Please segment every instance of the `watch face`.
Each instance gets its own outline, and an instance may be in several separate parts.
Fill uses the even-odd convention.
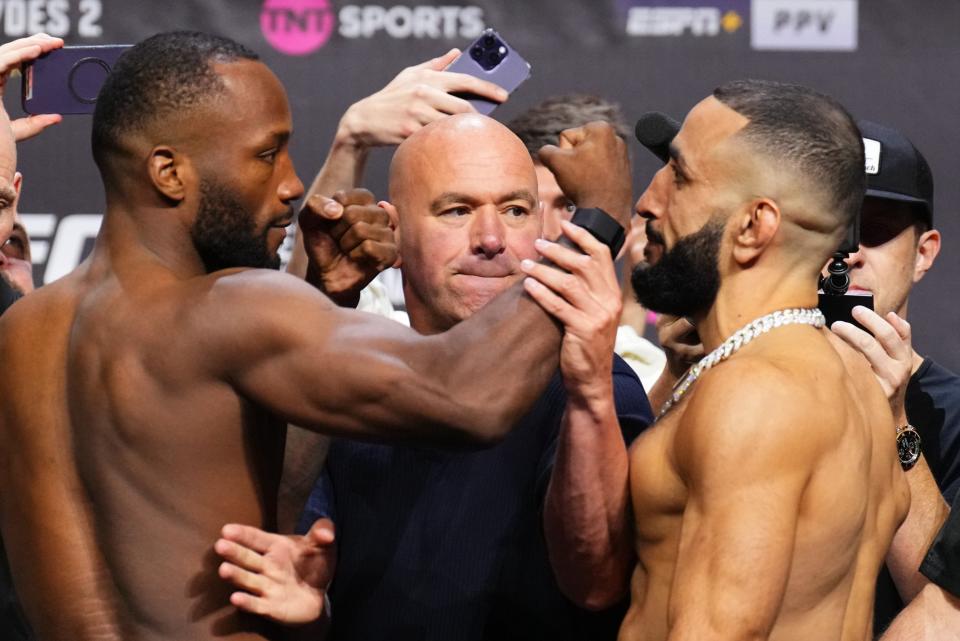
[[[897,436],[897,448],[900,462],[904,470],[909,470],[919,460],[921,453],[921,441],[919,433],[912,426],[906,426],[900,430]]]

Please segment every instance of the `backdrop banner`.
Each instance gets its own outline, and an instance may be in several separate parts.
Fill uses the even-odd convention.
[[[955,36],[960,22],[960,3],[889,0],[482,0],[434,3],[416,0],[403,4],[359,4],[345,0],[184,0],[172,3],[143,0],[0,0],[0,24],[4,41],[41,31],[64,37],[70,45],[133,43],[164,30],[195,29],[227,35],[255,49],[286,85],[294,115],[293,156],[301,178],[308,184],[321,164],[341,114],[352,102],[379,89],[402,68],[465,45],[486,27],[495,27],[532,65],[532,76],[494,116],[504,121],[548,96],[576,92],[594,93],[619,102],[630,120],[651,109],[681,117],[716,86],[730,79],[750,77],[799,82],[838,97],[856,117],[893,125],[910,137],[931,163],[936,181],[935,225],[944,233],[944,248],[933,270],[916,291],[909,309],[917,349],[960,371],[960,307],[953,295],[960,279],[960,254],[955,243],[960,233],[960,182],[949,177],[959,165],[960,127],[955,122],[960,99],[960,47]],[[90,251],[104,204],[100,181],[89,151],[90,116],[68,116],[63,123],[19,147],[19,167],[25,176],[21,210],[32,239],[37,283],[48,283],[70,271]],[[634,188],[639,195],[657,168],[657,161],[634,143]],[[389,149],[372,155],[365,185],[384,196]],[[21,114],[19,81],[11,81],[4,100],[12,117]]]

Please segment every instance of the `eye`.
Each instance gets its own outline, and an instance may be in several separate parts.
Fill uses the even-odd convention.
[[[572,214],[576,212],[577,206],[571,201],[567,201],[563,208],[566,212]]]
[[[674,175],[674,184],[678,189],[686,182],[686,178],[676,165],[670,164],[671,169]]]
[[[521,206],[510,206],[505,210],[507,215],[514,218],[519,218],[528,215],[528,210]]]
[[[465,206],[459,206],[444,210],[438,215],[445,217],[456,218],[468,215],[470,213],[470,209]]]
[[[258,154],[258,158],[268,163],[273,164],[277,156],[279,151],[276,147]]]

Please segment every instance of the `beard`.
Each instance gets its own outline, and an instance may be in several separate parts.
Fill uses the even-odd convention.
[[[714,216],[699,230],[680,239],[672,249],[665,251],[654,265],[641,264],[636,267],[631,275],[631,282],[638,300],[644,307],[659,313],[680,316],[694,316],[708,309],[715,302],[720,282],[718,263],[719,250],[724,226],[719,217]]]
[[[270,225],[257,232],[254,213],[245,207],[228,188],[213,180],[202,179],[200,183],[200,199],[197,216],[191,228],[191,236],[194,246],[208,273],[224,269],[240,267],[278,269],[280,265],[280,255],[269,251],[267,239]]]

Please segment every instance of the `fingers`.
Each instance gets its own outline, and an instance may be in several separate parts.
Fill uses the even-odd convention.
[[[570,149],[583,142],[586,136],[586,127],[578,127],[562,131],[559,137],[559,147],[562,149]]]
[[[218,573],[221,578],[241,589],[256,595],[263,595],[268,588],[269,582],[263,575],[250,572],[233,564],[228,562],[223,562],[218,569]]]
[[[278,539],[284,539],[282,535],[270,533],[251,526],[236,524],[226,524],[221,531],[221,537],[226,540],[248,548],[262,554],[268,550],[271,545],[275,543]]]
[[[444,54],[408,68],[406,70],[418,70],[425,69],[441,71],[451,64],[460,54],[460,49],[453,48]]]
[[[49,127],[62,122],[62,116],[58,114],[44,114],[42,115],[34,115],[23,118],[16,119],[11,122],[11,126],[14,134],[15,141],[18,142],[34,137]]]
[[[541,163],[553,172],[557,164],[571,155],[569,151],[554,145],[544,145],[538,152],[538,157]]]
[[[439,88],[448,93],[470,93],[498,103],[506,101],[509,95],[507,91],[494,83],[466,74],[454,72],[444,72],[434,77]]]
[[[333,194],[333,199],[345,207],[352,205],[375,205],[376,201],[375,197],[369,190],[361,188],[354,188],[349,190],[340,190]]]
[[[911,326],[906,320],[900,317],[894,312],[890,311],[886,316],[886,319],[894,328],[905,342],[909,345],[911,344],[912,335]],[[911,357],[912,355],[912,346],[911,348]]]
[[[24,38],[18,39],[0,46],[0,74],[6,74],[25,63],[29,62],[50,51],[64,46],[63,40],[43,33]]]
[[[898,330],[895,326],[871,310],[863,306],[855,306],[852,311],[853,318],[867,329],[880,344],[888,356],[898,360],[910,358],[912,354],[909,344],[905,342]],[[909,324],[906,329],[909,337]],[[906,320],[901,322],[906,325]]]
[[[539,240],[536,244],[537,250],[561,269],[527,260],[521,263],[522,270],[532,278],[525,281],[525,287],[530,295],[548,311],[568,326],[582,326],[583,316],[605,316],[611,313],[619,316],[620,294],[609,250],[586,231],[568,222],[563,231],[589,253],[581,254],[573,250],[548,241]]]
[[[262,573],[264,569],[264,561],[263,556],[255,552],[250,549],[222,538],[216,541],[214,545],[214,550],[226,561],[232,564],[252,572]]]

